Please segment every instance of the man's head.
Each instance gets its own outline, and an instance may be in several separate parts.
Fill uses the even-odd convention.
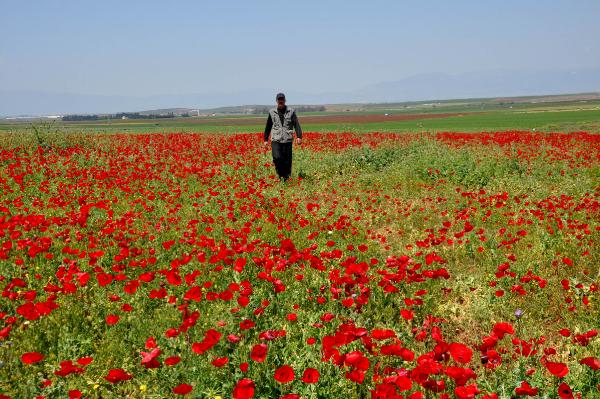
[[[276,100],[278,108],[283,108],[285,107],[286,99],[284,93],[278,93],[276,96]]]

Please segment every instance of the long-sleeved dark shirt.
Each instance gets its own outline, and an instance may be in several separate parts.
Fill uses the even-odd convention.
[[[295,111],[292,115],[292,123],[296,132],[297,138],[302,138],[302,131]],[[270,112],[269,114],[265,128],[263,138],[264,136],[264,141],[268,141],[272,128],[273,123]],[[283,108],[277,108],[278,115],[282,126],[283,126],[285,113],[287,110],[287,106]]]

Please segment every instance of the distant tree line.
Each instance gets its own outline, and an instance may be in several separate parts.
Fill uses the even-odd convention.
[[[86,115],[79,115],[75,114],[71,115],[66,115],[62,117],[62,121],[94,121],[98,120],[119,119],[157,119],[174,118],[175,114],[171,112],[164,114],[150,114],[130,113],[122,112],[122,113],[103,115],[92,114]],[[184,114],[183,117],[189,116],[189,114]]]
[[[296,111],[301,112],[323,112],[326,110],[325,106],[319,105],[321,106],[298,106],[294,107]]]
[[[66,115],[62,117],[63,122],[64,121],[94,121],[100,119],[106,119],[108,118],[104,118],[97,116],[99,115]]]
[[[174,118],[175,116],[173,112],[168,112],[170,113],[162,114],[151,114],[129,113],[119,113],[115,114],[115,118],[118,119],[124,119],[122,118],[131,119],[155,119]]]

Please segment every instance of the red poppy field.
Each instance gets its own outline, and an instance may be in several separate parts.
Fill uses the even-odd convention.
[[[71,134],[38,136],[3,134],[0,142],[0,398],[412,398],[600,398],[600,256],[600,135],[581,133],[539,133],[510,131],[491,133],[394,134],[390,133],[305,133],[303,148],[295,147],[293,177],[284,184],[275,177],[269,153],[262,148],[261,134]]]

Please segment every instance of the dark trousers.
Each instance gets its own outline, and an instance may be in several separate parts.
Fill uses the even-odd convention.
[[[286,180],[290,177],[291,173],[292,161],[292,148],[293,142],[288,142],[284,143],[271,141],[272,151],[273,162],[275,166],[278,176]]]

